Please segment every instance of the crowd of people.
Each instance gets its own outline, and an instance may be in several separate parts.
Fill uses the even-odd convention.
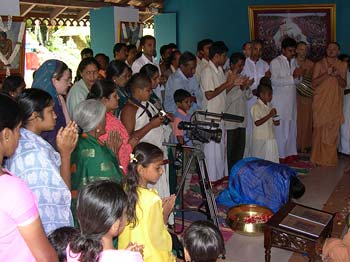
[[[146,35],[141,38],[139,54],[135,46],[117,42],[113,49],[113,60],[101,53],[93,57],[93,50],[86,48],[81,53],[82,58],[72,85],[72,72],[62,60],[48,60],[35,72],[32,87],[27,89],[21,76],[9,76],[4,80],[0,97],[0,188],[12,201],[1,199],[0,209],[3,214],[0,218],[0,261],[108,261],[119,259],[126,261],[176,261],[172,251],[173,238],[168,229],[174,226],[173,208],[175,204],[173,177],[174,172],[173,153],[164,143],[175,143],[184,146],[197,146],[204,151],[210,182],[214,184],[228,178],[229,170],[243,157],[255,157],[278,163],[290,163],[297,160],[299,151],[311,150],[311,161],[316,165],[333,166],[337,165],[337,149],[340,125],[344,122],[343,99],[348,69],[346,63],[338,59],[340,47],[336,42],[329,43],[325,57],[315,64],[307,58],[307,44],[288,37],[281,42],[281,54],[268,63],[261,58],[264,51],[264,41],[256,40],[245,43],[242,49],[228,56],[229,51],[224,42],[205,39],[198,42],[197,53],[181,52],[174,43],[160,47],[160,63],[155,60],[156,38]],[[221,232],[210,223],[196,222],[184,234],[185,261],[215,261],[226,254]],[[221,140],[200,144],[193,142],[190,132],[181,129],[178,123],[191,121],[192,114],[198,110],[218,114],[225,113],[243,117],[241,122],[215,119],[222,133]],[[313,98],[297,95],[297,86],[306,79],[310,79],[314,93]]]

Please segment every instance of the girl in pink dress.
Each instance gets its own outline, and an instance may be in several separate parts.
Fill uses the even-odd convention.
[[[24,182],[1,167],[0,170],[0,190],[1,194],[0,203],[0,261],[4,262],[21,261],[29,262],[38,261],[58,261],[57,255],[47,239],[43,229],[39,215],[37,203],[35,196]],[[0,93],[0,163],[3,163],[3,157],[9,157],[15,152],[19,139],[19,131],[21,120],[20,110],[17,103],[13,99],[6,95]]]
[[[77,216],[80,226],[80,233],[74,236],[67,247],[67,262],[86,262],[90,261],[107,262],[119,261],[138,262],[142,262],[143,258],[140,252],[143,252],[143,246],[130,243],[126,250],[116,250],[113,245],[113,238],[118,236],[124,229],[126,222],[126,216],[127,196],[121,187],[115,182],[107,180],[99,180],[89,184],[80,191],[77,204]]]
[[[103,142],[105,142],[112,131],[116,131],[119,133],[121,146],[120,146],[117,157],[122,167],[124,175],[126,174],[128,165],[130,160],[130,155],[132,151],[134,146],[138,143],[138,139],[135,137],[130,138],[127,131],[124,126],[119,119],[115,117],[114,112],[118,107],[118,99],[117,90],[115,85],[112,81],[104,80],[98,80],[92,87],[88,96],[88,99],[93,99],[100,100],[106,107],[106,133],[98,138]]]

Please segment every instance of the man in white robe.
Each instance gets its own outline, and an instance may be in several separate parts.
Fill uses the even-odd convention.
[[[286,163],[296,160],[297,154],[297,147],[296,143],[297,131],[297,122],[296,87],[294,78],[298,78],[302,75],[302,71],[300,68],[296,68],[295,51],[297,43],[294,39],[287,37],[282,42],[281,46],[282,54],[271,61],[270,67],[271,73],[271,78],[273,90],[273,95],[272,104],[277,109],[277,113],[280,118],[280,125],[274,127],[275,131],[275,135],[278,146],[280,161]]]
[[[246,134],[246,141],[245,146],[244,157],[250,157],[251,155],[253,125],[250,112],[252,106],[256,103],[257,99],[256,94],[256,89],[262,77],[266,76],[270,77],[269,65],[261,58],[263,51],[263,42],[260,40],[255,40],[251,42],[251,53],[250,57],[247,57],[245,61],[245,65],[241,74],[245,76],[254,81],[250,87],[251,92],[253,95],[247,102],[247,112],[249,112],[247,121]]]
[[[197,63],[195,76],[197,77],[198,82],[200,82],[200,79],[201,73],[206,66],[208,65],[209,61],[209,50],[212,44],[213,44],[213,40],[209,39],[204,39],[200,41],[199,41],[197,45],[197,53],[199,56]]]
[[[201,83],[201,87],[203,90],[204,95],[203,100],[203,109],[213,113],[221,113],[225,111],[226,95],[226,90],[234,86],[234,78],[233,74],[228,74],[226,78],[222,68],[226,61],[228,48],[226,46],[223,42],[214,42],[210,48],[209,55],[210,60],[207,66],[202,71],[200,77]],[[220,128],[223,129],[221,142],[219,143],[212,141],[208,143],[204,144],[204,151],[209,178],[212,183],[220,180],[226,176],[228,176],[228,172],[226,156],[226,133],[224,127],[223,120],[220,123]]]

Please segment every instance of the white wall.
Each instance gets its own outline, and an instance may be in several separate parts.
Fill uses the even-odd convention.
[[[19,0],[0,0],[0,15],[5,16],[9,15],[14,16],[18,16],[20,15]]]
[[[115,43],[119,42],[118,41],[119,31],[120,28],[119,23],[121,21],[135,22],[139,22],[139,10],[135,8],[129,7],[115,7],[114,10],[114,18],[115,38]]]

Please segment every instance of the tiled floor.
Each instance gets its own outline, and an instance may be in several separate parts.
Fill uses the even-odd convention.
[[[339,179],[342,177],[344,169],[350,159],[341,155],[337,167],[319,167],[315,168],[306,176],[300,177],[306,188],[305,195],[296,202],[302,203],[301,204],[320,209],[322,209],[324,204],[328,199],[334,188],[337,184]],[[236,234],[226,243],[226,250],[227,254],[225,262],[264,262],[264,252],[265,252],[263,244],[264,241],[263,236],[259,237],[249,237]],[[271,262],[287,262],[291,256],[292,252],[276,248],[272,248],[271,253]]]

